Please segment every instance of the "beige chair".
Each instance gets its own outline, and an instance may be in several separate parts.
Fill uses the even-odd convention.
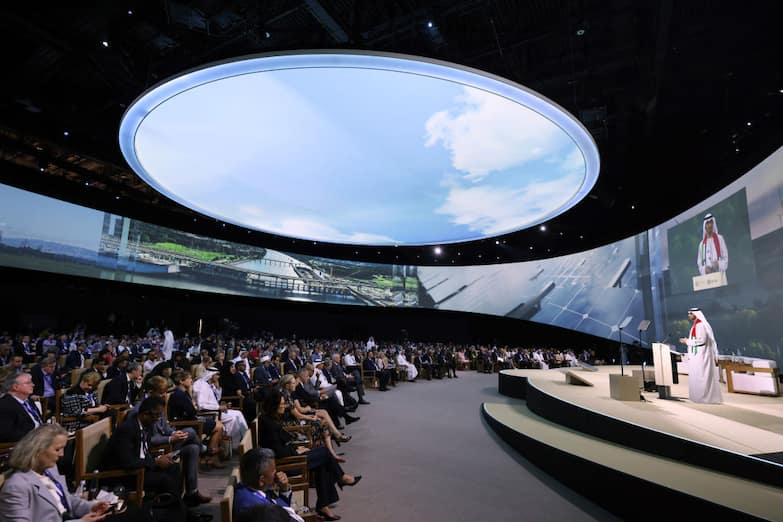
[[[105,418],[77,431],[75,439],[75,466],[74,479],[77,484],[83,480],[87,482],[93,479],[99,480],[124,477],[135,478],[135,486],[129,493],[129,500],[134,500],[140,508],[143,500],[144,468],[131,470],[121,470],[97,471],[101,465],[102,456],[112,431],[110,418]]]
[[[226,488],[223,496],[220,502],[220,518],[221,522],[232,522],[233,520],[234,487],[233,483],[229,483]]]
[[[86,368],[77,368],[72,370],[70,376],[71,374],[71,386],[76,386],[82,373],[83,373],[89,369],[90,368],[84,367]]]

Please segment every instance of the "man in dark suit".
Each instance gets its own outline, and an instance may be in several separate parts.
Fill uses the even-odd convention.
[[[125,371],[114,377],[106,386],[101,400],[102,404],[122,404],[124,403],[132,405],[140,398],[141,389],[142,367],[140,363],[136,362],[131,362],[125,367]]]
[[[332,362],[331,373],[334,377],[338,387],[342,392],[345,397],[350,391],[356,391],[359,399],[357,404],[371,404],[364,399],[364,387],[361,378],[361,374],[358,368],[347,374],[341,364],[341,357],[339,353],[332,354]]]
[[[48,357],[32,368],[30,372],[34,385],[33,399],[39,400],[46,405],[47,411],[53,411],[55,406],[54,402],[57,389],[62,387],[61,379],[62,375],[56,370],[56,359],[52,357]]]
[[[180,467],[175,461],[175,453],[171,453],[155,456],[150,450],[153,434],[152,427],[163,415],[165,400],[159,397],[148,397],[139,404],[138,412],[115,429],[106,445],[102,459],[102,466],[106,469],[120,469],[129,470],[145,467],[144,482],[144,489],[154,494],[169,493],[179,500],[180,496]]]
[[[299,358],[298,354],[298,350],[295,348],[291,348],[288,352],[288,358],[284,360],[284,373],[291,373],[296,375],[299,371],[304,365],[303,361]]]
[[[6,393],[0,400],[0,442],[17,442],[26,434],[42,424],[43,420],[37,408],[29,399],[33,392],[34,387],[31,376],[26,373],[16,373],[8,376],[4,382],[3,389]]]
[[[256,403],[253,397],[251,382],[246,372],[246,361],[240,360],[234,363],[234,370],[223,378],[224,396],[239,395],[242,399],[242,412],[249,425],[257,415],[257,410]]]
[[[30,337],[26,335],[21,338],[21,340],[15,343],[14,348],[14,354],[22,356],[26,362],[34,361],[36,353],[36,348],[30,341]]]
[[[72,351],[67,355],[65,364],[68,370],[79,369],[84,367],[85,357],[85,352],[87,347],[86,343],[82,341],[78,343],[76,350]]]
[[[175,451],[179,451],[182,461],[182,466],[185,482],[185,495],[184,500],[186,505],[191,506],[210,502],[211,498],[201,494],[198,489],[198,475],[199,457],[201,450],[201,442],[196,431],[192,428],[188,427],[181,430],[175,430],[169,424],[163,414],[150,428],[150,444],[154,446],[171,444]],[[168,382],[166,378],[157,375],[152,377],[146,382],[147,397],[158,397],[165,400],[168,389]],[[140,405],[130,410],[126,419],[133,419],[137,421]]]

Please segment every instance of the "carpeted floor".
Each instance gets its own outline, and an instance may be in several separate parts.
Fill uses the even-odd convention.
[[[530,520],[552,521],[617,520],[611,514],[563,486],[525,460],[493,434],[481,418],[480,407],[483,402],[509,402],[514,400],[497,394],[497,375],[461,372],[459,378],[400,384],[388,392],[369,390],[366,397],[372,404],[356,410],[362,420],[347,427],[346,432],[355,438],[340,448],[348,460],[343,466],[346,473],[363,475],[362,481],[354,488],[345,488],[334,511],[346,521],[377,522],[395,521],[416,522],[460,521],[491,522]],[[201,491],[214,496],[213,502],[198,510],[213,514],[215,522],[219,521],[218,503],[225,487],[232,462],[223,470],[200,474]],[[315,501],[315,491],[311,490],[312,505]]]
[[[610,514],[564,487],[523,459],[494,435],[481,419],[480,406],[484,401],[503,402],[512,401],[497,394],[497,376],[462,371],[459,378],[400,384],[388,392],[369,391],[367,398],[373,404],[359,407],[360,421],[347,427],[354,440],[343,446],[348,462],[343,466],[347,473],[364,475],[357,488],[346,488],[335,510],[346,521],[424,521],[615,520]]]

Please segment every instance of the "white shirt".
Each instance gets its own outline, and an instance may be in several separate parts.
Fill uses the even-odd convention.
[[[46,489],[50,494],[55,505],[58,510],[61,516],[66,510],[65,506],[62,504],[59,490],[51,479],[45,475],[34,472],[44,485]]]

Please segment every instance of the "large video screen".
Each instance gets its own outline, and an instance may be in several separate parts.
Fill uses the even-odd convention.
[[[419,307],[498,315],[554,325],[625,342],[641,344],[688,335],[687,310],[694,305],[702,308],[713,326],[721,353],[770,358],[783,364],[783,212],[783,147],[735,182],[684,213],[644,233],[577,254],[529,262],[461,267],[425,267],[368,263],[323,258],[283,252],[195,235],[79,206],[0,184],[0,265],[134,283],[259,297],[364,306]],[[647,332],[638,332],[642,320],[653,321]]]

